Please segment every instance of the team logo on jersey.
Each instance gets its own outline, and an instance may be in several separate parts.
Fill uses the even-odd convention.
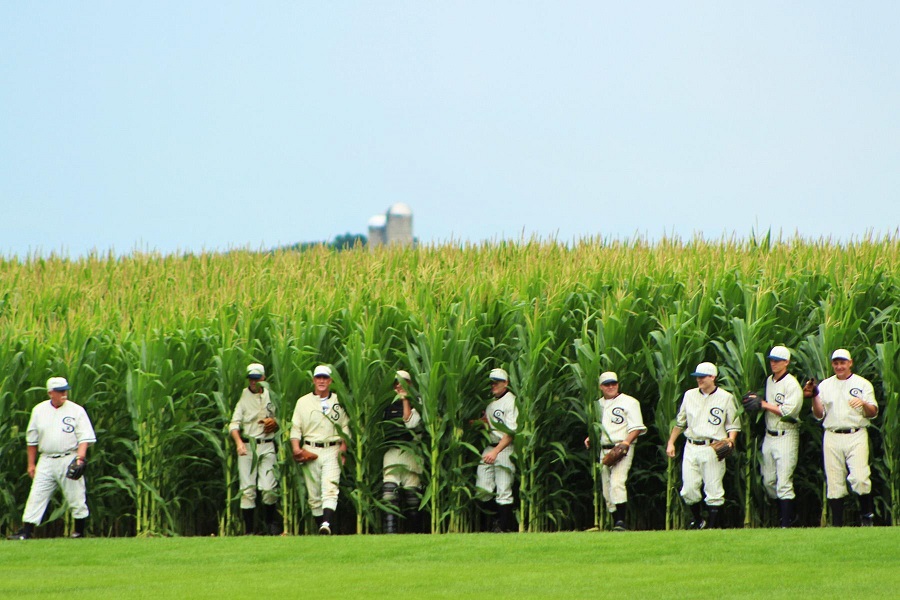
[[[275,413],[275,408],[273,403],[269,401],[266,405],[266,410],[269,417],[274,417]]]
[[[721,425],[723,423],[724,409],[717,407],[712,407],[709,412],[710,412],[710,417],[708,420],[709,423],[715,426]]]
[[[499,423],[503,421],[505,413],[503,410],[497,409],[493,412],[493,417],[495,421]]]
[[[857,398],[862,398],[863,396],[863,390],[859,388],[851,388],[849,392],[852,397]]]
[[[332,408],[328,416],[334,421],[338,421],[340,418],[340,411],[343,409],[339,403],[335,403]]]
[[[621,407],[615,407],[611,412],[610,422],[617,425],[622,425],[625,421],[625,410]]]
[[[62,427],[62,431],[65,433],[74,433],[75,429],[75,417],[67,416],[62,419],[63,426]]]
[[[774,399],[775,403],[779,405],[783,405],[784,403],[784,394],[780,392],[775,394]]]

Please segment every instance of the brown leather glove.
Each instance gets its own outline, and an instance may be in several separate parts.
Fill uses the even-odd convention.
[[[611,467],[617,464],[628,455],[629,446],[623,443],[618,443],[603,456],[601,462],[604,466]]]
[[[259,421],[263,426],[263,431],[267,434],[275,432],[280,428],[276,419],[270,417]]]
[[[803,396],[806,398],[813,398],[819,395],[819,390],[815,379],[808,379],[803,388]]]
[[[714,450],[719,461],[725,460],[728,456],[732,454],[734,450],[734,446],[732,442],[726,439],[727,440],[717,440],[711,444],[712,449]]]
[[[317,459],[318,455],[305,449],[301,447],[301,449],[293,454],[294,460],[300,464],[304,464]]]

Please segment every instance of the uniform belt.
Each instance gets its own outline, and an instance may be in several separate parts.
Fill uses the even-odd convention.
[[[321,448],[332,447],[340,444],[340,441],[324,442],[316,442],[304,440],[303,444],[310,446]]]
[[[847,428],[843,429],[839,429],[829,430],[833,433],[842,434],[850,434],[858,432],[861,428]]]
[[[54,459],[72,455],[75,451],[68,451],[70,452],[56,454],[48,455],[43,455],[49,458],[50,458]]]
[[[766,432],[768,435],[777,437],[785,435],[788,433],[788,430],[767,430]]]
[[[609,450],[615,448],[615,445],[609,445],[603,444],[605,445],[601,445],[601,449],[605,450]]]
[[[712,443],[711,440],[696,440],[688,438],[687,441],[692,444],[695,445],[701,446],[708,445]]]
[[[272,439],[255,439],[256,443],[259,444],[272,443],[276,440]],[[241,437],[241,441],[245,443],[249,443],[250,439]]]

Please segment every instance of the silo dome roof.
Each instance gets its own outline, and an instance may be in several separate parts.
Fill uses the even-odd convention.
[[[368,222],[368,227],[384,227],[386,224],[386,216],[382,214],[378,214],[371,217]]]
[[[407,204],[403,203],[397,203],[392,205],[388,211],[389,214],[397,216],[412,216],[412,212],[410,208]]]

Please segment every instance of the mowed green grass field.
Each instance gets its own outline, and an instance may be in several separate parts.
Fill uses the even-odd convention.
[[[270,598],[345,599],[368,598],[669,598],[682,600],[708,598],[897,598],[900,592],[900,537],[896,528],[684,531],[665,532],[429,535],[411,536],[272,537],[39,540],[0,543],[0,598],[124,599],[129,598]]]

